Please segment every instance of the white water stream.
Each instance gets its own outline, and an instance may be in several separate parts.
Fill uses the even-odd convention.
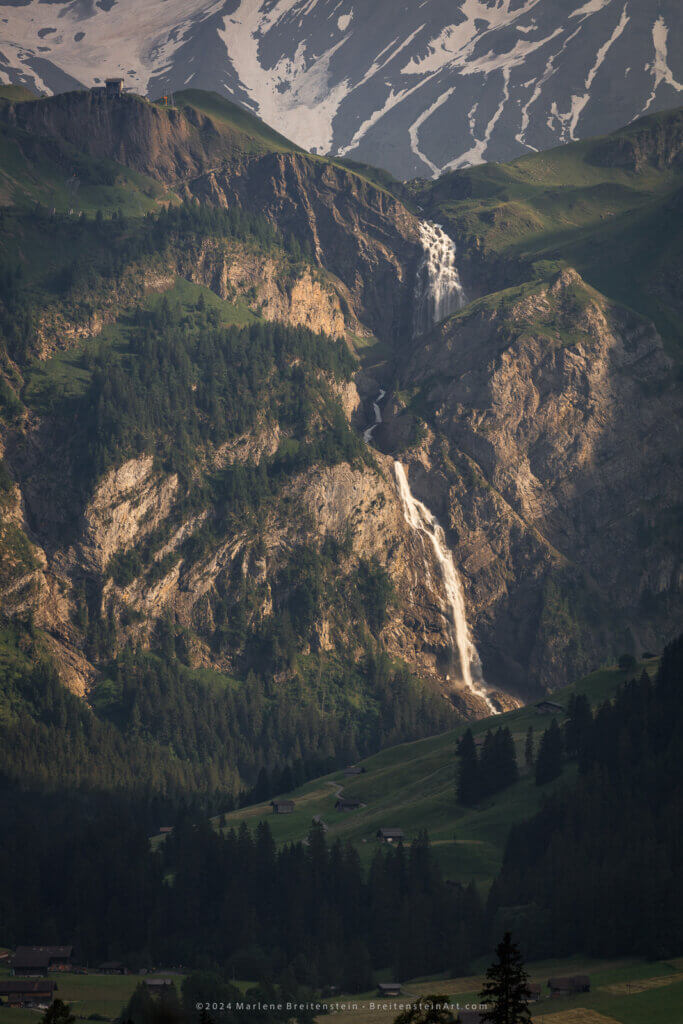
[[[416,280],[413,325],[413,335],[417,337],[462,307],[466,301],[465,293],[457,270],[455,244],[440,225],[423,220],[420,224],[420,238],[424,252],[418,267]]]
[[[374,419],[374,423],[365,430],[363,434],[364,439],[367,444],[371,443],[373,433],[379,424],[382,423],[382,418],[381,409],[379,404],[385,396],[386,392],[381,388],[376,399],[373,403]]]
[[[466,614],[462,585],[442,527],[428,508],[412,494],[404,466],[396,460],[394,466],[397,483],[406,521],[414,531],[429,541],[441,570],[445,595],[450,611],[452,634],[452,645],[457,658],[457,670],[464,686],[483,701],[492,714],[496,714],[498,710],[488,697],[484,684],[480,659],[475,646],[471,639]]]
[[[483,678],[480,658],[471,637],[467,621],[463,589],[443,528],[428,508],[412,494],[404,466],[395,460],[395,476],[406,522],[421,539],[422,544],[430,544],[441,571],[444,592],[451,618],[451,641],[454,657],[454,669],[465,688],[480,699],[494,715],[498,710],[488,696]],[[421,334],[462,306],[466,300],[455,262],[455,245],[439,225],[423,221],[419,230],[425,254],[419,265],[415,289],[414,336]],[[374,422],[363,432],[365,443],[371,444],[375,429],[383,421],[380,403],[387,393],[381,388],[373,404]],[[430,574],[428,552],[425,548],[425,571]]]

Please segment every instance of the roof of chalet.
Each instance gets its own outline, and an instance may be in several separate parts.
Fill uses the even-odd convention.
[[[564,990],[572,990],[578,988],[585,987],[590,985],[590,979],[588,975],[576,975],[574,976],[562,976],[552,977],[548,979],[548,985],[551,989]]]
[[[73,946],[69,945],[59,946],[55,945],[45,946],[39,946],[18,946],[15,954],[15,958],[21,954],[34,953],[40,953],[48,955],[51,958],[67,958],[71,956],[73,952]]]
[[[29,981],[20,980],[0,982],[0,995],[20,994],[23,993],[29,994],[46,993],[52,993],[57,987],[54,981],[45,979]]]

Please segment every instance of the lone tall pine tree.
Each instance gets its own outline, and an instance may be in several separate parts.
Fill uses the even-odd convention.
[[[487,1008],[482,1017],[482,1021],[492,1024],[529,1024],[531,1018],[528,1003],[530,992],[527,981],[527,977],[519,949],[512,941],[511,933],[507,932],[497,948],[497,961],[488,968],[485,982],[480,998]]]

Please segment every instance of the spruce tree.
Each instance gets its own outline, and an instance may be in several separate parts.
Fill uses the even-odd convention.
[[[530,993],[527,976],[519,949],[512,941],[511,933],[507,932],[497,948],[497,960],[487,970],[485,983],[481,992],[480,999],[487,1007],[482,1016],[482,1021],[491,1024],[529,1024],[531,1020],[528,1004]]]
[[[460,740],[457,749],[459,764],[457,795],[459,802],[470,806],[478,801],[480,794],[480,788],[479,767],[476,747],[472,733],[469,728]]]
[[[536,763],[536,785],[542,785],[559,777],[562,772],[563,749],[562,734],[557,722],[554,718],[551,725],[543,734],[539,748]]]
[[[534,731],[533,726],[530,725],[527,731],[525,742],[525,764],[528,772],[530,772],[534,763]]]
[[[71,1013],[71,1008],[69,1004],[65,1004],[61,999],[55,999],[47,1009],[43,1017],[43,1024],[74,1024],[75,1020],[75,1016]]]

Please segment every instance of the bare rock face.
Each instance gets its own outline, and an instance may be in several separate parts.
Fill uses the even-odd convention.
[[[270,153],[259,158],[243,162],[239,167],[227,166],[222,170],[198,177],[188,185],[192,194],[203,200],[230,206],[237,204],[251,211],[265,213],[284,231],[308,243],[321,265],[338,277],[348,291],[359,318],[380,337],[392,339],[401,333],[403,323],[409,323],[408,308],[412,296],[413,274],[419,253],[417,219],[396,199],[359,176],[344,169],[299,153]]]
[[[430,445],[431,467],[416,476],[423,492],[448,520],[488,676],[507,689],[526,691],[576,676],[601,659],[611,644],[657,644],[674,628],[680,605],[681,563],[675,555],[676,494],[681,492],[678,464],[672,454],[681,449],[675,423],[681,409],[670,362],[652,325],[606,300],[586,286],[576,272],[567,269],[550,285],[528,286],[507,312],[481,302],[437,329],[407,361],[403,379],[419,383],[438,435]],[[656,625],[647,605],[668,602],[672,614]]]

